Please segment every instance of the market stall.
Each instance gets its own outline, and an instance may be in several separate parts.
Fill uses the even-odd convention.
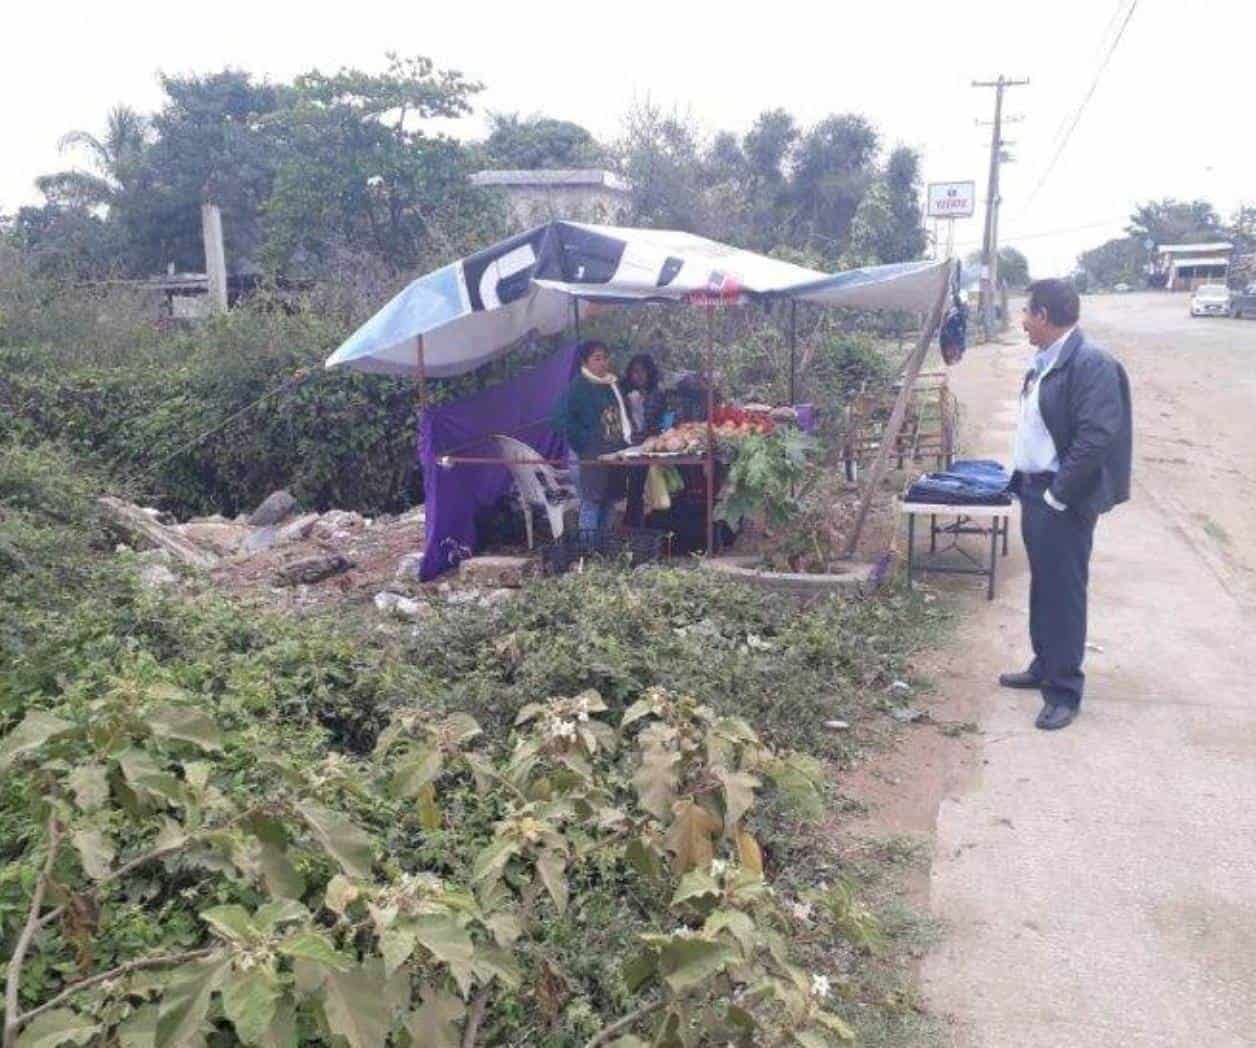
[[[708,315],[705,372],[706,406],[701,425],[671,435],[684,440],[683,447],[652,446],[615,461],[629,467],[654,456],[687,457],[704,468],[706,481],[708,549],[712,548],[718,430],[713,376],[715,369],[714,310],[724,306],[790,304],[791,403],[794,397],[794,304],[923,312],[928,318],[904,378],[910,386],[941,319],[956,267],[950,261],[925,261],[867,268],[830,275],[682,232],[598,226],[555,221],[508,239],[415,280],[350,337],[326,362],[326,367],[416,377],[421,405],[427,406],[427,379],[459,376],[529,345],[536,336],[552,336],[574,327],[578,338],[582,302],[607,308],[668,302],[706,309]],[[451,407],[462,408],[460,433],[448,433],[450,404],[423,413],[420,455],[427,497],[459,502],[457,489],[490,489],[484,469],[506,484],[504,461],[476,447],[491,431],[517,437],[537,449],[539,461],[559,460],[563,450],[538,410],[541,395],[557,396],[575,369],[569,346],[529,375],[528,396],[479,394]],[[429,506],[424,577],[432,577],[449,566],[460,542],[452,517]],[[881,481],[874,466],[869,484]],[[443,464],[447,483],[436,475]]]

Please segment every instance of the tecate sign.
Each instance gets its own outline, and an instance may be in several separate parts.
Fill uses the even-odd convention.
[[[970,218],[975,212],[975,181],[961,182],[929,183],[928,188],[928,218]]]

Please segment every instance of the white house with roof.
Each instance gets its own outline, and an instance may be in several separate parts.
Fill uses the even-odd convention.
[[[1157,273],[1164,276],[1166,289],[1172,291],[1192,291],[1202,284],[1227,282],[1234,245],[1227,242],[1209,242],[1211,243],[1159,245],[1156,249],[1155,268]]]
[[[612,172],[600,169],[538,169],[534,170],[485,170],[470,175],[473,185],[500,192],[504,196],[512,224],[520,231],[558,219],[623,226],[631,219],[631,186]]]

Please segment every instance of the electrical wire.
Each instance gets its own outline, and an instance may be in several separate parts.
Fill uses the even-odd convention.
[[[1005,237],[1001,235],[1000,239],[1005,243],[1013,243],[1025,240],[1056,236],[1098,228],[1109,227],[1119,222],[1125,222],[1129,220],[1129,215],[1123,215],[1112,219],[1079,226],[1037,232],[1020,235],[1009,235]],[[966,247],[979,245],[983,242],[978,240],[956,242],[955,247]]]
[[[1133,16],[1139,5],[1140,0],[1132,0],[1119,29],[1105,55],[1087,92],[1074,114],[1073,118],[1042,176],[1032,192],[1026,204],[1026,210],[1033,203],[1051,175],[1077,127],[1086,108],[1093,97],[1116,50],[1123,38]]]
[[[1113,32],[1119,23],[1122,12],[1129,0],[1116,0],[1116,4],[1103,31],[1098,40],[1092,59],[1096,62],[1101,61],[1105,48],[1109,44]],[[1066,112],[1062,117],[1051,141],[1050,148],[1054,148],[1064,134],[1072,113]]]

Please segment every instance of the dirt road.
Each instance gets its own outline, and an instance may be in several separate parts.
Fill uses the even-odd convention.
[[[1088,682],[1082,717],[1063,733],[1033,729],[1038,696],[998,689],[994,676],[1027,663],[1027,574],[1022,552],[1014,550],[992,605],[971,594],[959,638],[935,671],[949,715],[975,718],[982,730],[968,752],[967,774],[951,775],[938,810],[929,904],[949,930],[922,968],[924,988],[933,1010],[953,1018],[954,1044],[979,1048],[1164,1048],[1256,1045],[1256,519],[1256,322],[1188,318],[1184,295],[1132,295],[1083,298],[1083,327],[1122,358],[1131,376],[1136,406],[1134,499],[1100,521],[1092,570]],[[953,378],[968,415],[969,450],[1008,460],[1015,417],[1014,397],[1031,352],[1019,338],[1016,345],[973,349]]]

